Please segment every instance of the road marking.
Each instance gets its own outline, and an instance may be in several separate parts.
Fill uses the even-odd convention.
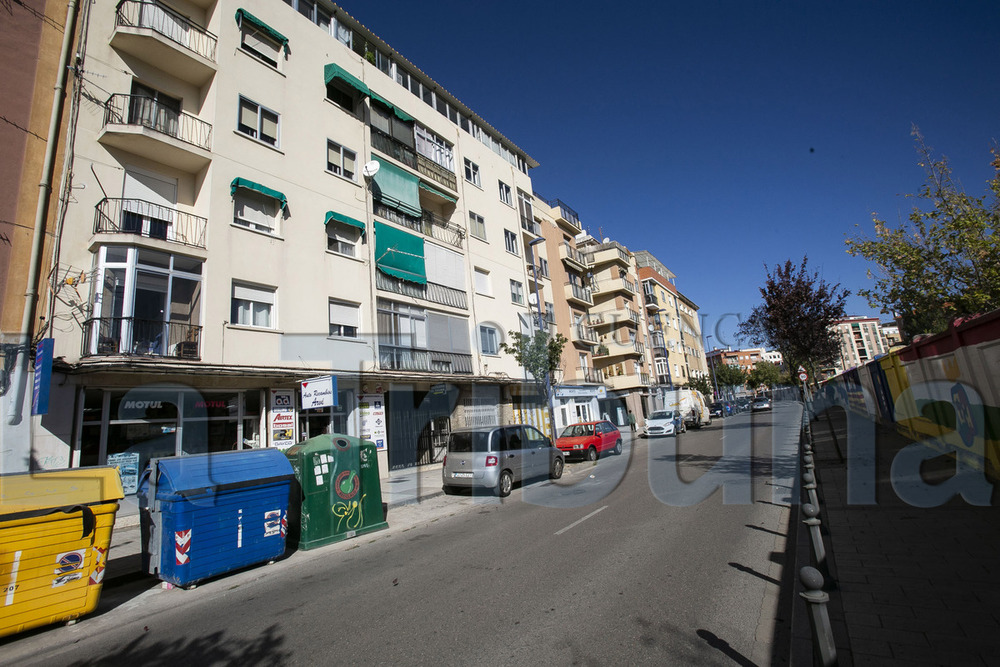
[[[555,533],[555,535],[560,535],[576,526],[590,518],[594,516],[608,507],[607,504],[591,513],[569,525],[560,530]]]

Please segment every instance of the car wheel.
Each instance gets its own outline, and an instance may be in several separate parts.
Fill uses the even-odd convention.
[[[553,463],[552,468],[550,474],[550,478],[554,480],[560,479],[563,473],[564,467],[564,461],[560,458],[556,458]]]
[[[586,456],[586,460],[592,462],[598,460],[598,455],[597,451],[594,447],[590,447],[587,452]]]
[[[454,486],[448,485],[442,485],[442,489],[445,495],[456,495],[458,492],[458,488]]]
[[[497,496],[501,498],[504,498],[509,496],[511,492],[513,484],[513,477],[510,471],[505,470],[500,473],[496,490]]]
[[[622,446],[622,442],[619,438],[616,443],[614,450],[613,450],[615,455],[621,455],[623,447]]]

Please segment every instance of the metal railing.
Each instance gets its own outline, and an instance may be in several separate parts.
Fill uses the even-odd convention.
[[[458,374],[472,374],[472,354],[467,354],[419,349],[384,344],[379,343],[379,365],[382,370],[422,371]]]
[[[648,293],[644,293],[644,303],[648,306],[654,307],[658,307],[659,303],[658,297],[654,294]]]
[[[585,266],[589,266],[593,264],[593,256],[588,253],[584,253],[570,245],[569,243],[564,241],[561,246],[564,250],[566,258],[579,264]]]
[[[413,148],[403,143],[381,130],[372,126],[371,129],[371,139],[373,148],[414,169],[417,169],[417,154]]]
[[[180,112],[172,107],[152,98],[140,95],[120,94],[113,94],[105,104],[103,127],[114,124],[142,126],[205,150],[211,150],[212,125],[186,112]]]
[[[591,290],[567,281],[566,286],[570,287],[572,296],[577,299],[591,304],[593,303],[593,299]]]
[[[521,214],[520,219],[522,229],[536,236],[541,236],[541,227],[539,223]]]
[[[181,358],[195,360],[200,359],[200,338],[202,327],[186,323],[126,317],[102,317],[85,320],[82,356],[98,356],[127,355]]]
[[[418,152],[416,169],[422,174],[449,188],[453,191],[457,191],[457,179],[453,171],[452,171],[430,158],[426,157]]]
[[[204,248],[208,219],[179,211],[173,208],[138,199],[103,198],[96,206],[94,233],[114,233],[129,234],[158,239],[193,247]]]
[[[588,367],[576,367],[576,378],[587,382],[596,383],[600,383],[604,381],[604,375],[602,370]]]
[[[465,232],[460,226],[450,222],[427,210],[423,210],[420,218],[405,214],[375,199],[373,206],[374,215],[393,222],[399,225],[433,238],[458,248],[463,247]]]
[[[586,325],[578,324],[573,326],[572,330],[574,339],[579,341],[597,343],[598,339],[597,335],[593,328]]]
[[[386,275],[380,271],[376,271],[376,285],[378,289],[414,298],[422,299],[443,305],[464,309],[468,309],[467,295],[464,291],[431,282],[422,285]]]
[[[436,351],[432,350],[430,353],[430,363],[432,372],[440,372],[458,374],[471,374],[473,369],[472,355],[470,354]]]
[[[124,0],[118,4],[116,12],[116,26],[147,28],[186,49],[212,62],[216,62],[217,37],[200,26],[161,3],[131,0]]]

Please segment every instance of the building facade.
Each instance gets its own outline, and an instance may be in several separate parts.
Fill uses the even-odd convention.
[[[839,341],[839,353],[832,361],[832,366],[823,370],[830,375],[836,375],[846,370],[860,366],[888,352],[889,346],[884,337],[879,319],[860,316],[850,316],[833,324],[831,328],[837,336]]]

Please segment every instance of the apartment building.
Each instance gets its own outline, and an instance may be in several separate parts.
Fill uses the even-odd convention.
[[[835,375],[849,369],[863,365],[888,351],[889,346],[884,336],[882,326],[878,318],[872,318],[861,316],[851,316],[834,323],[831,328],[837,336],[839,341],[839,353],[832,361],[832,365],[823,370],[829,374]]]
[[[435,459],[450,428],[514,418],[547,426],[547,414],[517,363],[498,348],[511,331],[532,330],[531,293],[552,304],[555,289],[547,270],[533,271],[534,244],[544,245],[528,171],[538,163],[412,63],[337,6],[310,0],[122,0],[96,0],[81,23],[80,93],[74,100],[75,138],[65,172],[72,194],[57,211],[62,223],[46,334],[53,338],[56,358],[52,402],[65,407],[35,421],[30,455],[52,468],[164,455],[286,445],[330,429],[375,440],[382,472]],[[337,401],[331,409],[302,405],[301,381],[332,376]],[[629,303],[635,298],[628,291],[608,293]]]

